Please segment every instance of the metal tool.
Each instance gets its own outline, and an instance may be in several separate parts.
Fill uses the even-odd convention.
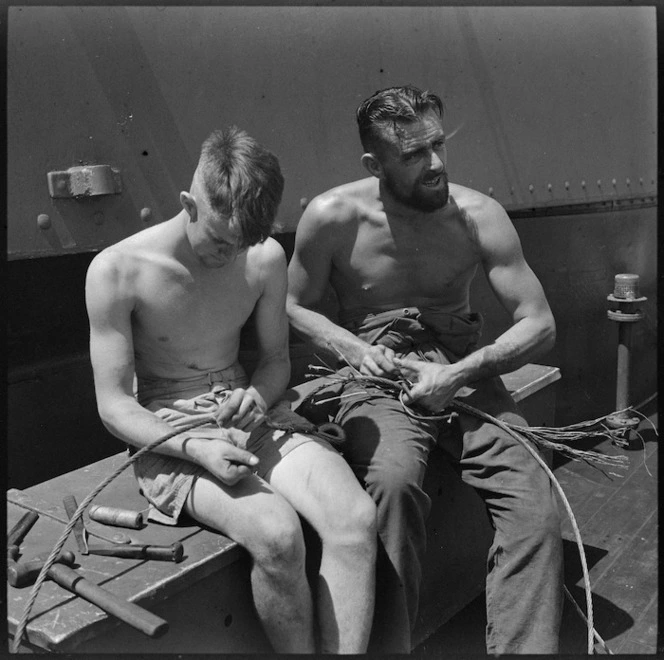
[[[7,542],[7,574],[10,585],[16,587],[20,587],[30,583],[28,576],[36,569],[38,574],[45,561],[40,557],[36,557],[27,562],[17,562],[20,551],[20,545],[27,534],[37,521],[40,516],[34,512],[27,512],[21,518],[8,533]],[[55,560],[56,562],[71,565],[75,564],[75,557],[73,553],[67,551],[59,554]]]
[[[53,565],[47,570],[47,577],[69,591],[92,603],[138,630],[153,638],[163,635],[168,629],[168,622],[135,604],[124,600],[84,578],[70,567],[75,564],[75,555],[68,551],[60,554]],[[28,561],[15,561],[18,556],[21,543],[39,516],[33,512],[27,512],[10,531],[8,538],[8,564],[7,575],[10,586],[20,588],[34,584],[45,564],[45,558],[36,557]]]
[[[74,525],[73,531],[80,552],[84,555],[93,554],[97,555],[146,560],[152,559],[157,560],[179,562],[183,559],[184,549],[181,543],[176,542],[168,546],[162,546],[143,544],[121,544],[89,545],[88,540],[88,535],[83,522],[80,518]],[[62,501],[70,521],[73,517],[78,507],[75,497],[68,494]]]
[[[94,583],[82,577],[79,573],[68,566],[61,563],[51,565],[47,573],[48,578],[67,590],[90,602],[136,629],[151,637],[158,637],[164,634],[168,629],[168,622],[135,604],[124,600]],[[26,586],[33,584],[43,567],[44,562],[30,561],[26,566],[19,562],[14,567],[15,573],[8,572],[12,586]]]
[[[8,559],[14,559],[18,556],[19,548],[23,539],[38,520],[39,516],[36,512],[30,511],[23,515],[17,523],[12,528],[8,534],[7,543]]]
[[[16,561],[16,557],[8,558],[7,573],[7,581],[12,587],[21,588],[34,584],[47,558],[39,556],[27,561]],[[68,551],[59,554],[54,562],[72,567],[76,562],[74,553]]]

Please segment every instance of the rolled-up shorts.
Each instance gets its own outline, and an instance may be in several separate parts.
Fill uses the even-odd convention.
[[[201,416],[214,414],[231,389],[247,386],[249,381],[243,368],[238,364],[223,370],[209,373],[206,377],[177,381],[162,379],[138,380],[138,402],[176,429],[187,426]],[[134,473],[142,493],[149,503],[148,518],[162,524],[176,525],[187,497],[199,475],[207,473],[205,468],[189,461],[149,451],[133,463]],[[283,400],[276,403],[266,414],[266,421],[249,434],[238,434],[247,439],[233,443],[260,458],[256,473],[262,479],[289,452],[304,443],[315,442],[335,451],[325,439],[304,434],[315,431],[315,426],[303,417],[291,411],[289,402]],[[222,431],[213,420],[186,431],[187,436],[213,441],[220,439]]]

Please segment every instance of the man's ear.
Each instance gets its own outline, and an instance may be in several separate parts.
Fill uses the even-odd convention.
[[[373,176],[379,179],[383,178],[383,168],[380,162],[377,158],[373,153],[368,152],[363,154],[361,158],[361,162],[365,169]]]
[[[195,222],[197,218],[197,207],[195,198],[187,191],[182,191],[180,194],[180,201],[183,208],[188,214],[191,222]]]

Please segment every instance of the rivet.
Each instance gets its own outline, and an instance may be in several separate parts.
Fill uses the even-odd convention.
[[[148,207],[144,207],[140,212],[140,217],[143,222],[149,222],[152,216],[152,212],[150,208]]]
[[[529,190],[531,194],[532,193],[534,192],[534,187],[531,183],[529,186]]]
[[[582,179],[581,186],[584,190],[586,187],[586,181],[584,180],[583,181]]]
[[[612,179],[612,186],[615,187],[616,187],[617,183],[616,179],[614,179],[616,178]]]
[[[489,187],[488,192],[489,196],[493,197],[494,193],[494,191],[493,187]]]
[[[549,192],[552,192],[552,184],[550,183],[548,183],[547,188]]]
[[[639,179],[639,183],[642,187],[643,185],[643,179],[641,176]]]
[[[597,186],[601,188],[602,184],[600,179],[598,179],[597,182]]]
[[[565,181],[564,185],[566,190],[569,190],[570,186],[570,185],[569,181]]]
[[[627,178],[626,179],[626,183],[627,187],[630,187],[631,185],[631,181],[629,177]]]
[[[52,223],[49,215],[45,214],[39,214],[37,218],[37,222],[40,229],[45,230],[49,229]]]
[[[302,197],[300,200],[300,205],[303,210],[308,206],[309,201],[307,197]]]
[[[512,195],[512,197],[515,193],[514,187],[512,187],[514,186],[510,187],[510,195]]]

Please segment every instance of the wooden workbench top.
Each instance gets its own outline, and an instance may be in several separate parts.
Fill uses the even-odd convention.
[[[77,561],[76,570],[85,578],[112,592],[119,597],[150,609],[150,604],[164,599],[215,572],[242,556],[243,550],[227,537],[195,525],[166,526],[150,522],[140,530],[106,526],[89,519],[86,512],[82,519],[90,534],[89,543],[105,543],[93,533],[110,538],[119,533],[126,534],[143,544],[168,545],[178,541],[184,545],[184,560],[178,563],[167,561],[148,561],[93,555],[81,555],[71,533],[63,549],[74,552]],[[91,491],[128,458],[124,452],[22,491],[12,489],[7,492],[7,530],[11,528],[28,509],[36,510],[41,516],[22,543],[20,559],[27,560],[38,555],[46,557],[60,538],[68,521],[62,501],[66,495],[74,495],[79,505]],[[74,648],[83,641],[120,625],[119,620],[47,579],[41,587],[29,619],[26,635],[29,644],[48,650],[65,652]],[[93,503],[137,511],[145,510],[146,502],[139,492],[133,474],[133,469],[129,467],[101,492]],[[8,585],[7,601],[9,634],[13,636],[31,593],[31,587],[17,589]]]

